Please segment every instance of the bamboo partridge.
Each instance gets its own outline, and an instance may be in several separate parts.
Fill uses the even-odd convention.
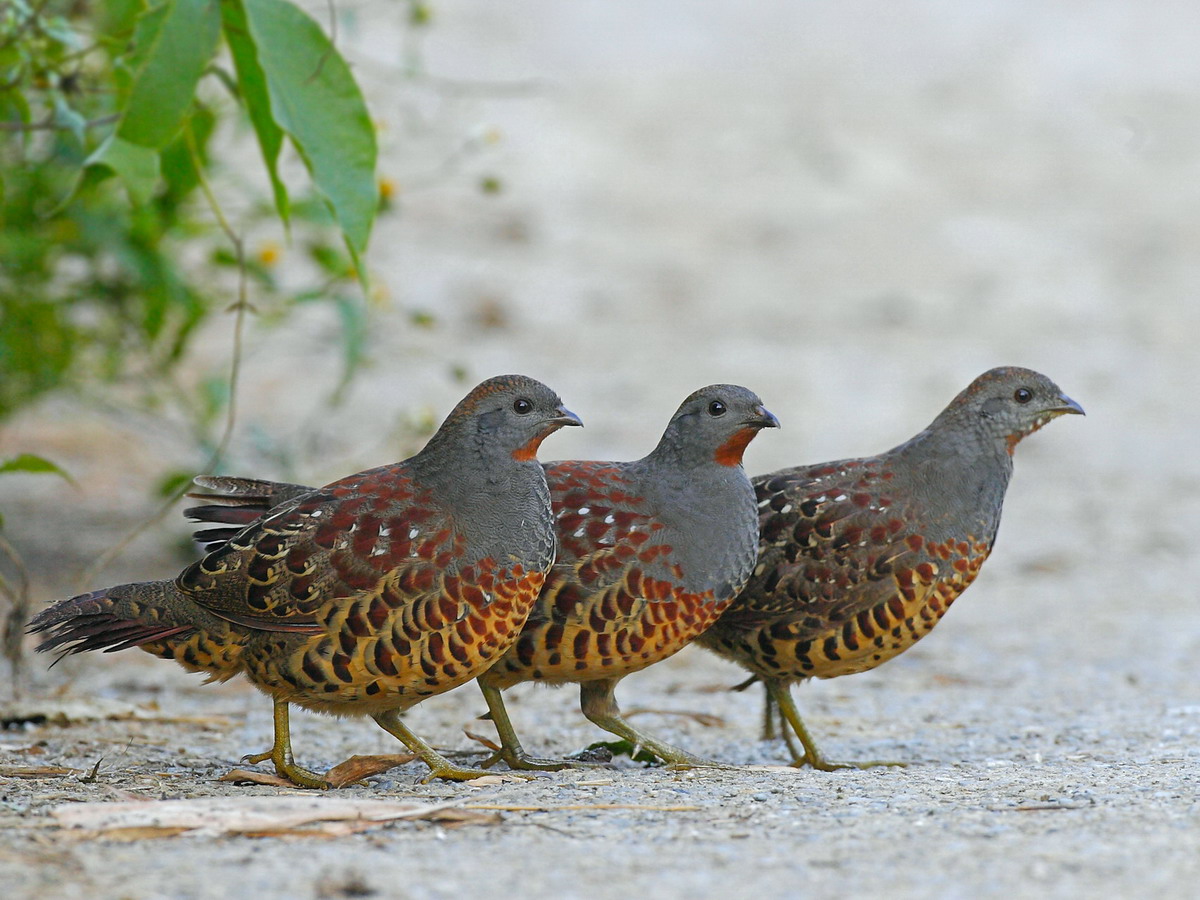
[[[464,779],[480,772],[454,766],[402,724],[399,713],[422,700],[473,679],[503,655],[517,637],[554,559],[555,542],[548,488],[536,455],[542,440],[562,426],[581,424],[548,387],[524,376],[502,376],[483,382],[458,404],[422,450],[408,460],[352,475],[319,489],[305,491],[239,530],[174,580],[123,585],[78,596],[48,608],[31,621],[30,630],[48,635],[37,650],[70,653],[99,649],[109,652],[135,646],[221,681],[241,673],[274,700],[275,740],[271,751],[251,759],[272,759],[279,774],[303,786],[326,787],[325,779],[293,762],[288,723],[289,703],[336,715],[369,715],[429,764],[432,778]]]
[[[754,478],[759,512],[759,559],[752,577],[735,601],[698,643],[746,667],[766,687],[768,730],[773,720],[772,703],[803,746],[797,750],[786,727],[783,732],[797,765],[806,763],[820,769],[883,764],[878,762],[840,763],[824,758],[806,730],[791,696],[790,684],[812,678],[829,678],[869,670],[903,652],[930,631],[976,576],[993,547],[1017,443],[1055,417],[1084,411],[1045,376],[1023,368],[996,368],[975,379],[923,432],[880,456],[789,468]]]

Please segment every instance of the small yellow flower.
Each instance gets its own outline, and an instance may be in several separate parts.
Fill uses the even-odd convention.
[[[379,180],[378,186],[381,199],[385,201],[389,201],[398,193],[399,189],[397,185],[392,179],[385,177]]]
[[[282,249],[276,242],[266,242],[260,246],[257,252],[256,257],[259,263],[265,267],[270,268],[276,265],[280,260],[282,256]]]

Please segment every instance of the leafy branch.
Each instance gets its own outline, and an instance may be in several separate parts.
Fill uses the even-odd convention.
[[[363,258],[380,203],[375,171],[377,149],[374,128],[353,75],[334,43],[309,15],[289,0],[2,0],[0,9],[0,259],[0,420],[49,391],[138,378],[145,408],[174,402],[198,419],[198,436],[215,426],[224,406],[220,436],[208,446],[206,470],[215,469],[229,444],[236,421],[237,393],[250,285],[279,298],[278,309],[313,300],[363,306],[337,286],[367,283]],[[212,136],[230,100],[251,124],[270,189],[270,206],[251,204],[237,225],[226,217],[211,182]],[[282,295],[266,264],[248,258],[243,233],[264,217],[273,217],[289,231],[337,232],[345,251],[312,239],[316,270],[332,290],[305,288]],[[223,309],[234,312],[231,359],[219,393],[202,384],[198,402],[188,401],[172,376],[198,327],[213,312]],[[0,586],[11,607],[5,626],[5,651],[19,673],[20,628],[28,611],[28,574],[14,545],[0,536],[0,557],[15,575]],[[311,201],[283,181],[279,160],[289,145],[306,167]],[[167,506],[92,564],[89,576],[116,556],[139,533],[164,515]],[[359,360],[360,327],[346,324],[346,372]],[[231,305],[214,295],[226,270],[236,271],[236,300]],[[181,251],[212,233],[223,243],[201,259]],[[211,212],[216,225],[194,217],[197,195]]]

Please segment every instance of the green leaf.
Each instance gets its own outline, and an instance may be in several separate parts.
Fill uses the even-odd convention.
[[[160,177],[160,156],[155,150],[127,142],[112,134],[85,162],[85,169],[97,167],[108,169],[122,179],[133,203],[140,206],[149,201]]]
[[[202,104],[197,104],[183,131],[175,140],[160,152],[160,165],[166,189],[157,198],[161,211],[174,217],[179,207],[199,184],[200,174],[197,170],[192,151],[193,146],[202,168],[208,168],[208,144],[216,123],[216,117],[208,107]],[[174,223],[174,218],[163,221],[165,227]]]
[[[29,64],[29,53],[27,48],[16,43],[6,41],[0,43],[0,82],[4,87],[0,96],[15,95],[23,95],[16,87],[21,84]],[[6,27],[0,19],[0,29]]]
[[[86,120],[84,116],[70,107],[63,96],[57,95],[53,99],[54,115],[54,122],[56,126],[70,131],[81,145],[86,141]]]
[[[312,18],[287,0],[241,0],[249,30],[268,87],[272,117],[294,142],[317,188],[331,208],[362,277],[361,254],[365,251],[378,205],[378,190],[375,178],[376,148],[375,133],[363,97],[344,59]]]
[[[286,188],[279,176],[277,163],[283,140],[283,131],[273,118],[266,76],[258,60],[258,51],[249,33],[245,10],[238,0],[223,0],[221,5],[224,24],[224,33],[232,55],[237,75],[237,87],[253,125],[270,179],[276,208],[285,225],[289,224],[290,202]]]
[[[0,91],[0,121],[15,124],[28,124],[30,120],[30,109],[27,99],[21,91]],[[17,137],[24,143],[28,134],[18,131]],[[0,73],[0,78],[4,77],[3,73]]]
[[[308,249],[310,258],[329,276],[336,279],[345,279],[351,272],[351,264],[346,255],[340,252],[335,246],[324,243],[311,245]]]
[[[36,474],[54,474],[75,485],[75,482],[67,472],[54,463],[42,457],[32,454],[24,453],[14,457],[0,462],[0,474],[11,472],[18,472]]]
[[[152,148],[162,148],[177,134],[192,103],[198,81],[215,52],[221,21],[218,0],[165,0],[140,18],[136,34],[133,64],[135,75],[124,105],[124,115],[117,132],[120,138],[130,143]]]
[[[144,8],[141,0],[102,0],[93,14],[99,25],[96,31],[117,40],[128,41]]]
[[[0,419],[36,396],[60,385],[75,353],[77,334],[76,326],[68,320],[61,302],[45,300],[36,296],[26,296],[26,291],[19,288],[15,292],[0,291],[0,379]],[[19,272],[37,266],[16,243],[7,243],[3,254],[12,274],[20,279]],[[6,229],[10,237],[16,231],[37,232],[25,218]],[[19,205],[23,186],[19,179],[11,192]],[[27,279],[16,284],[29,284]],[[45,241],[34,241],[44,246]]]

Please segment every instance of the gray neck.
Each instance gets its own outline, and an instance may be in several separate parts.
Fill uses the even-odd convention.
[[[456,529],[465,538],[474,558],[491,556],[502,563],[511,559],[514,548],[534,549],[553,545],[553,528],[549,513],[550,497],[543,469],[536,460],[518,461],[504,448],[497,449],[494,442],[481,440],[479,435],[469,435],[454,448],[446,441],[431,441],[412,462],[419,481],[436,493],[450,513]],[[528,567],[531,560],[520,560]]]
[[[959,532],[964,522],[972,522],[975,538],[992,541],[998,528],[1004,498],[1013,469],[1013,463],[1004,441],[988,434],[985,428],[957,425],[945,428],[940,416],[930,427],[890,452],[886,456],[904,457],[911,461],[902,468],[914,472],[912,490],[931,513],[930,522],[959,523]],[[938,539],[935,528],[930,538]],[[942,539],[952,536],[948,529]]]
[[[687,471],[717,465],[713,460],[715,448],[709,447],[702,441],[687,441],[683,439],[681,426],[682,418],[676,418],[671,421],[653,451],[640,462],[661,467],[665,471]],[[692,412],[693,417],[701,414]]]
[[[722,466],[710,458],[705,463],[688,467],[663,464],[662,444],[653,454],[641,460],[627,464],[650,508],[666,527],[657,538],[674,548],[671,561],[680,565],[684,574],[682,585],[687,590],[700,592],[735,578],[737,568],[746,568],[747,576],[757,548],[757,510],[752,486],[742,466]]]

